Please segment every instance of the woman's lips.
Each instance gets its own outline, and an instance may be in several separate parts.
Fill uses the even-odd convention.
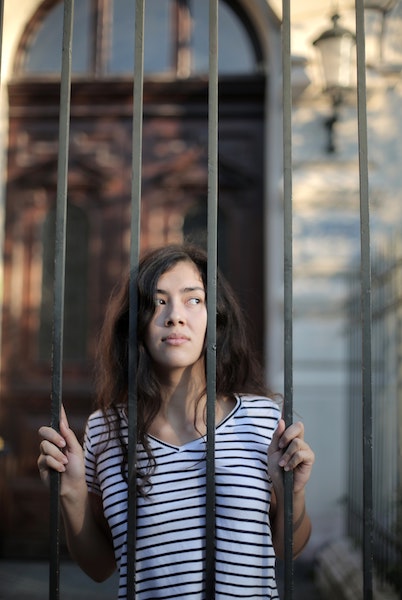
[[[183,335],[177,334],[172,334],[168,336],[166,336],[163,340],[164,342],[170,345],[177,346],[189,341],[189,338]]]

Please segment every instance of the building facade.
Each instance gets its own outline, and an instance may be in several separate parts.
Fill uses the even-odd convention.
[[[18,14],[12,1],[5,0],[2,63],[1,116],[3,186],[1,190],[2,240],[2,305],[0,435],[2,439],[0,501],[7,516],[0,532],[4,556],[43,555],[47,547],[46,511],[47,493],[37,476],[38,426],[48,421],[51,369],[51,348],[54,223],[57,182],[59,80],[62,26],[62,3],[51,0],[21,0]],[[308,501],[314,524],[312,549],[344,532],[342,505],[347,489],[346,299],[348,294],[347,277],[359,256],[359,176],[356,103],[352,95],[341,107],[333,129],[327,129],[332,109],[326,94],[313,42],[331,23],[333,3],[312,0],[292,5],[292,33],[294,264],[294,398],[296,416],[305,422],[306,434],[317,455]],[[130,235],[134,2],[127,1],[79,1],[75,9],[67,236],[64,397],[72,426],[81,434],[93,401],[92,365],[96,344],[96,337],[110,290],[128,266]],[[265,0],[221,0],[220,12],[219,225],[219,264],[241,297],[256,347],[266,366],[267,380],[272,390],[283,392],[283,239],[281,2]],[[188,238],[204,243],[206,230],[208,81],[207,2],[147,1],[145,44],[143,186],[141,242],[143,248]],[[399,40],[402,12],[398,4],[388,16],[380,53],[377,14],[367,15],[369,165],[373,245],[378,244],[399,226],[402,146],[400,137],[402,45]],[[348,2],[337,3],[343,26],[354,29],[354,7]],[[334,148],[328,152],[328,133]]]

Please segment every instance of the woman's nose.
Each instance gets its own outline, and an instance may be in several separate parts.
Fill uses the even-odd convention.
[[[182,324],[184,323],[184,319],[181,312],[174,306],[172,306],[170,311],[169,312],[166,316],[165,321],[165,326],[171,326],[177,324]]]

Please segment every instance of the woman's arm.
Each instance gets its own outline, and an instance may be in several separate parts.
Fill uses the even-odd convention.
[[[116,567],[111,536],[103,512],[101,498],[93,493],[89,493],[86,484],[83,451],[73,431],[69,428],[66,416],[63,409],[60,424],[60,434],[50,427],[41,427],[38,434],[42,437],[38,467],[42,480],[48,485],[50,469],[58,471],[61,475],[60,498],[62,515],[66,533],[67,543],[71,556],[88,575],[96,581],[103,581],[113,573]]]
[[[311,521],[306,511],[304,495],[304,491],[293,495],[293,556],[296,557],[302,552],[310,537],[311,531]],[[270,518],[273,542],[275,553],[277,557],[283,559],[285,553],[284,548],[284,500],[283,496],[277,499],[274,490],[271,497]]]
[[[71,494],[61,495],[61,508],[67,543],[71,557],[75,560],[83,571],[94,580],[98,582],[104,581],[115,571],[116,567],[112,541],[103,513],[101,497],[87,491],[86,486],[81,490],[76,490]]]
[[[273,483],[270,511],[270,518],[274,548],[277,556],[282,559],[284,555],[284,499],[283,470],[293,470],[293,553],[296,557],[301,553],[308,541],[311,533],[311,521],[306,511],[305,498],[305,486],[310,476],[315,457],[310,447],[304,440],[304,425],[300,422],[293,424],[285,429],[285,422],[281,419],[275,432],[268,450],[268,471]]]

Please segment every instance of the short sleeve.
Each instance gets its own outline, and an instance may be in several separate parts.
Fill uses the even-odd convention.
[[[101,496],[101,491],[99,481],[97,475],[97,458],[93,450],[93,433],[91,423],[91,417],[87,423],[85,432],[84,443],[84,451],[85,473],[86,483],[89,491]]]

